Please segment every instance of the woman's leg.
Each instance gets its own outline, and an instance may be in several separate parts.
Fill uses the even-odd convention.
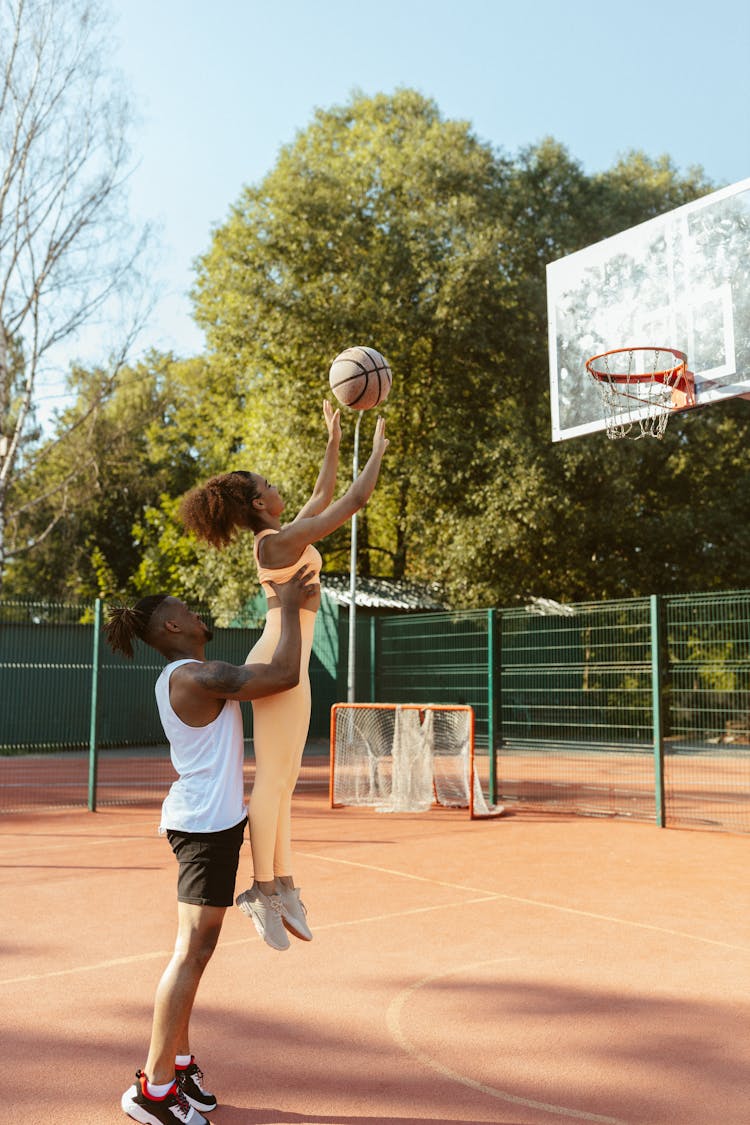
[[[275,880],[275,854],[280,822],[284,839],[291,837],[288,814],[290,787],[289,778],[298,774],[299,746],[298,719],[304,704],[304,689],[300,699],[299,686],[294,689],[254,702],[255,779],[248,807],[250,840],[253,858],[254,885],[237,898],[237,906],[251,918],[256,929],[266,943],[277,950],[288,949],[286,910]]]
[[[293,794],[299,775],[303,753],[309,728],[310,710],[310,690],[309,679],[297,686],[300,697],[297,701],[295,733],[296,744],[285,775],[282,781],[282,789],[279,803],[273,862],[275,877],[290,877],[292,872],[291,825],[291,808]]]
[[[275,856],[280,820],[288,803],[289,777],[299,769],[298,762],[300,758],[296,717],[305,699],[299,699],[299,687],[256,701],[253,705],[254,727],[255,777],[249,803],[249,827],[255,882],[272,882],[275,875]],[[284,831],[289,832],[288,824]]]
[[[249,830],[255,882],[263,884],[264,893],[270,893],[273,877],[273,854],[281,793],[281,787],[277,780],[279,757],[285,758],[284,699],[290,692],[283,692],[281,696],[283,705],[279,707],[279,696],[269,696],[253,701],[253,738],[255,762],[255,779],[248,804]],[[280,638],[281,614],[279,609],[273,609],[268,612],[263,633],[247,656],[245,663],[270,663]]]
[[[250,838],[253,855],[254,877],[257,882],[269,883],[276,875],[289,876],[291,872],[291,798],[299,772],[303,752],[309,729],[311,701],[308,669],[315,624],[315,614],[304,610],[300,614],[302,637],[301,675],[299,684],[293,689],[255,701],[253,705],[256,770],[253,788],[249,803]],[[269,610],[263,634],[245,662],[267,662],[271,659],[280,635],[280,609]]]

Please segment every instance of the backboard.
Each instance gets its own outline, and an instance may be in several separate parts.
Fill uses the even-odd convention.
[[[694,201],[547,265],[547,282],[552,438],[557,441],[606,429],[601,398],[585,366],[587,358],[617,348],[643,345],[671,347],[684,352],[695,383],[695,406],[699,406],[750,392],[750,183],[750,178]]]

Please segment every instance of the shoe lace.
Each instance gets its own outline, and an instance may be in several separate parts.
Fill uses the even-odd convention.
[[[203,1082],[204,1075],[197,1062],[192,1061],[188,1066],[178,1072],[177,1076],[178,1084],[182,1085],[190,1079],[199,1085]]]
[[[184,1115],[183,1120],[187,1121],[189,1115],[191,1111],[191,1107],[179,1083],[175,1086],[175,1099],[182,1114]]]
[[[277,914],[281,915],[282,911],[282,900],[280,895],[269,896],[269,902],[272,908]]]
[[[193,1080],[200,1090],[204,1093],[206,1092],[203,1086],[204,1075],[202,1070],[195,1061],[193,1063],[190,1070]]]

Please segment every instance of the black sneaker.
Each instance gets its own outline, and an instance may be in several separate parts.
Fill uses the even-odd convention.
[[[217,1108],[217,1098],[203,1087],[204,1074],[192,1055],[190,1064],[185,1067],[176,1066],[176,1079],[177,1083],[190,1105],[199,1110],[210,1112]]]
[[[136,1073],[136,1083],[123,1094],[121,1101],[122,1110],[131,1118],[146,1125],[208,1125],[206,1119],[194,1108],[189,1103],[176,1081],[162,1098],[153,1098],[146,1093],[146,1077],[140,1069]]]

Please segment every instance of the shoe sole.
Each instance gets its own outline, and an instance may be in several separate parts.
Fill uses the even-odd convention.
[[[287,931],[300,940],[308,942],[313,939],[313,935],[309,933],[309,936],[305,935],[297,930],[292,922],[287,921],[287,919],[282,916],[282,923]]]
[[[163,1125],[162,1120],[156,1116],[150,1113],[143,1107],[137,1105],[128,1100],[126,1105],[126,1094],[121,1101],[121,1107],[125,1113],[130,1119],[140,1123],[140,1125]],[[201,1115],[195,1125],[199,1125],[206,1120]]]
[[[196,1100],[190,1097],[183,1092],[183,1094],[191,1107],[202,1113],[208,1113],[213,1112],[217,1109],[218,1102],[216,1101],[209,1105],[200,1103]]]
[[[183,1087],[182,1089],[183,1095],[192,1107],[201,1113],[212,1112],[216,1110],[218,1103],[215,1098],[210,1105],[207,1103],[201,1103],[187,1093]]]

